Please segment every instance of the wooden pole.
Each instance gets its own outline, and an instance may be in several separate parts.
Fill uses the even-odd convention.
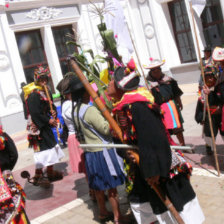
[[[216,167],[218,174],[219,177],[220,175],[220,171],[219,164],[217,156],[217,152],[216,147],[214,134],[213,129],[212,121],[211,117],[210,108],[208,100],[208,97],[205,93],[205,101],[207,109],[209,121],[210,130],[212,139],[212,147],[214,151],[214,155],[215,159]],[[192,17],[193,22],[193,26],[196,39],[197,47],[198,54],[200,61],[201,72],[204,84],[205,85],[206,85],[205,80],[203,65],[200,50],[199,43],[196,30],[195,20],[193,12],[192,2],[190,0],[189,5],[190,3],[190,9]]]
[[[134,48],[135,53],[140,67],[141,69],[142,74],[147,88],[148,90],[149,92],[150,90],[147,79],[146,79],[143,68],[142,69],[142,65],[140,59],[140,58],[137,51],[133,38],[128,24],[126,20],[125,22],[127,26],[128,30],[132,43],[132,44]]]
[[[47,96],[48,102],[49,102],[50,110],[53,111],[53,107],[50,95],[49,94],[48,88],[47,85],[44,85],[44,89]],[[60,134],[58,128],[59,127],[56,127],[57,137],[59,142],[61,142],[60,138]]]
[[[71,65],[74,70],[76,74],[79,78],[83,84],[85,88],[92,98],[97,105],[103,115],[108,121],[111,126],[115,131],[121,141],[123,141],[122,132],[120,128],[116,122],[112,117],[106,107],[102,102],[97,94],[89,83],[87,79],[84,75],[79,67],[74,60],[70,60]]]
[[[118,136],[121,141],[124,142],[121,129],[120,128],[109,112],[106,107],[102,102],[97,94],[93,89],[79,67],[73,59],[70,60],[71,65],[74,70],[74,71],[81,81],[89,94],[97,105],[100,110]],[[162,201],[167,208],[172,214],[175,218],[179,224],[184,224],[184,222],[179,214],[176,210],[172,203],[167,196],[162,191],[157,185],[153,185],[152,187],[158,195],[158,196]],[[139,165],[139,156],[137,153],[133,152],[134,157],[135,155],[136,160]]]

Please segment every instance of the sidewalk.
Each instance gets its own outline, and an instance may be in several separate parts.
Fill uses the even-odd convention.
[[[50,224],[64,223],[73,224],[91,224],[98,223],[97,214],[97,206],[90,200],[88,193],[88,187],[84,175],[71,173],[68,163],[68,151],[66,147],[64,150],[66,156],[56,168],[63,170],[65,177],[60,181],[54,182],[50,189],[43,189],[33,186],[20,177],[20,172],[27,169],[33,176],[34,172],[33,150],[27,148],[26,137],[26,133],[22,132],[12,136],[19,150],[19,159],[14,170],[15,179],[23,186],[27,195],[27,205],[26,203],[27,212],[32,224],[41,224],[39,223]],[[182,114],[185,121],[184,125],[185,131],[184,133],[187,145],[195,145],[196,154],[185,154],[186,159],[190,161],[194,168],[193,174],[191,180],[193,186],[206,217],[204,224],[224,224],[224,218],[224,158],[223,141],[219,136],[217,139],[217,148],[219,164],[220,164],[221,176],[217,177],[215,169],[215,161],[213,156],[207,156],[205,152],[204,142],[201,136],[202,131],[200,126],[194,120],[194,115],[197,97],[197,84],[184,84],[180,86],[184,93],[182,97],[184,108]],[[124,189],[124,185],[118,188],[122,212],[129,214],[130,211]]]

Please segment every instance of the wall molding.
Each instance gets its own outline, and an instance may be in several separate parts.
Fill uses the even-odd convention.
[[[36,21],[42,20],[46,20],[53,19],[57,17],[61,14],[63,13],[63,11],[59,9],[46,7],[47,6],[44,6],[38,9],[34,9],[29,12],[26,14],[26,18],[28,18],[32,19]]]
[[[49,20],[35,21],[23,24],[20,24],[10,25],[10,28],[14,31],[24,31],[29,30],[38,29],[42,27],[47,24],[53,26],[66,25],[76,23],[80,17],[81,16],[77,16],[75,17],[71,17],[65,18],[67,17],[62,18]]]

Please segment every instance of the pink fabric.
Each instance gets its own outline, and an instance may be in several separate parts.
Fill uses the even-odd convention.
[[[163,103],[161,106],[161,108],[164,112],[164,123],[167,129],[173,129],[174,127],[173,120],[169,107],[167,103]]]
[[[69,134],[68,140],[69,158],[70,166],[73,173],[85,173],[85,168],[84,153],[82,149],[80,147],[79,149],[79,144],[80,144],[76,138],[76,135],[74,134],[70,135]]]

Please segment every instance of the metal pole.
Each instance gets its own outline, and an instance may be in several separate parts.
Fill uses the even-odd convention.
[[[138,146],[133,145],[121,144],[80,144],[79,147],[82,148],[116,148],[133,149],[138,149]],[[189,146],[170,146],[171,149],[174,150],[176,149],[181,150],[189,150],[193,149]]]

